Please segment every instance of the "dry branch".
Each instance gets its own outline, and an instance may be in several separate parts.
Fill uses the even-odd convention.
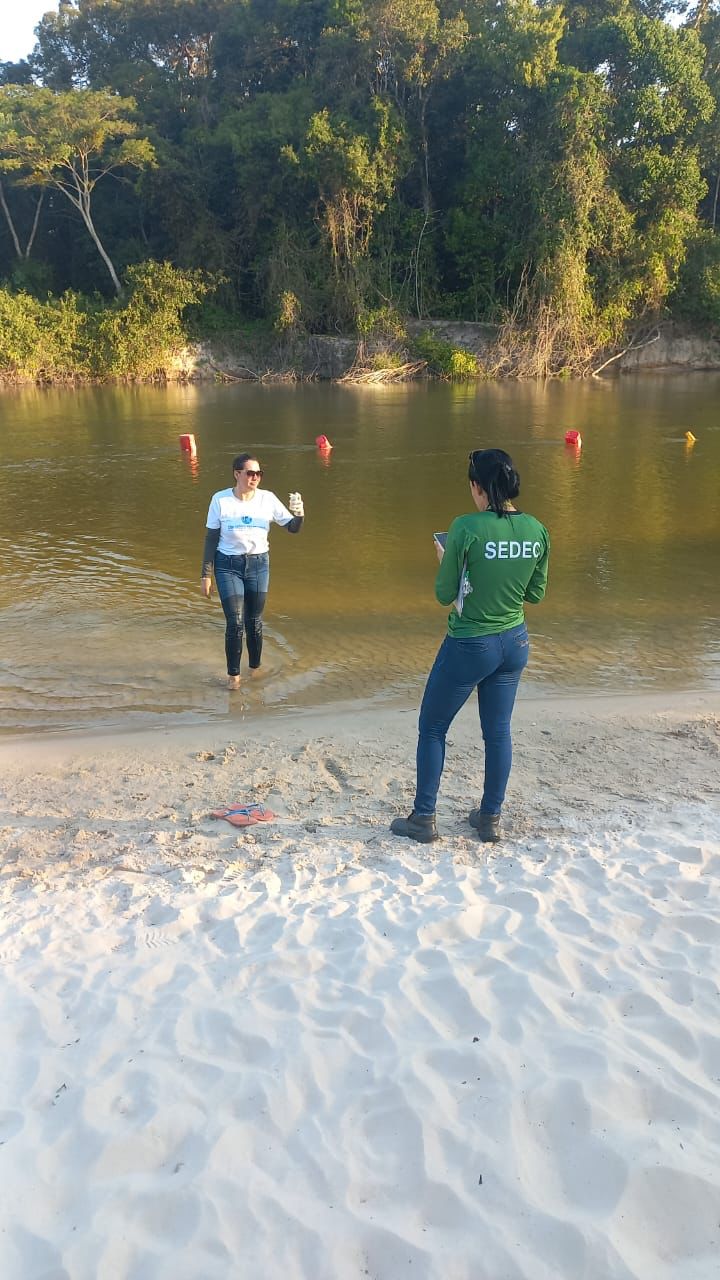
[[[631,342],[627,347],[612,356],[597,368],[591,371],[591,377],[597,377],[609,365],[615,361],[620,359],[629,352],[641,349],[659,340],[661,334],[658,328],[653,336],[645,341],[638,343]]]
[[[399,366],[376,369],[354,366],[341,377],[333,381],[343,384],[380,384],[413,379],[421,374],[426,368],[428,363],[424,360],[407,362]]]

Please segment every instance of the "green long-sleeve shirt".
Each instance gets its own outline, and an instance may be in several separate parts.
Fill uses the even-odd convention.
[[[548,570],[549,536],[545,527],[533,516],[520,512],[507,513],[500,517],[490,510],[458,517],[452,523],[448,532],[444,555],[437,574],[435,589],[437,601],[445,606],[454,602],[458,594],[464,562],[471,591],[465,595],[462,615],[453,607],[448,620],[448,634],[457,637],[479,636],[507,631],[524,621],[524,602],[538,603],[545,594]]]

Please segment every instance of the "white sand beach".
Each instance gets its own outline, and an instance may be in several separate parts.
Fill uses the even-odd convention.
[[[442,840],[429,848],[391,837],[387,823],[412,805],[416,713],[345,710],[248,725],[243,740],[218,728],[123,738],[10,740],[1,745],[0,857],[0,1278],[6,1280],[692,1280],[720,1277],[720,694],[686,697],[524,701],[518,705],[506,837],[497,847],[479,844],[465,818],[479,798],[482,751],[472,707],[453,726],[438,812]],[[239,831],[207,814],[232,801],[263,801],[279,815],[273,822]]]

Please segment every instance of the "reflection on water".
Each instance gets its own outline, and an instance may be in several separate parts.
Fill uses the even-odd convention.
[[[717,570],[720,535],[718,377],[710,374],[539,385],[365,387],[97,388],[74,392],[26,390],[1,397],[0,543],[5,571],[1,583],[0,728],[14,731],[173,722],[230,716],[239,723],[259,713],[359,698],[415,700],[444,629],[444,613],[433,601],[435,559],[431,534],[470,506],[465,472],[468,449],[498,444],[513,454],[523,479],[521,505],[547,523],[553,543],[548,601],[528,613],[534,649],[523,692],[719,687],[720,677]],[[230,460],[244,446],[261,456],[267,485],[286,501],[290,489],[302,490],[308,521],[297,539],[276,528],[271,535],[271,585],[266,617],[266,673],[261,681],[229,699],[224,686],[223,619],[217,599],[202,601],[197,584],[209,494],[231,481]],[[564,445],[564,434],[579,428],[585,444],[581,452]],[[182,433],[195,434],[197,458],[179,449]],[[327,455],[314,444],[325,433],[336,447]],[[683,434],[691,429],[698,442],[689,448]]]

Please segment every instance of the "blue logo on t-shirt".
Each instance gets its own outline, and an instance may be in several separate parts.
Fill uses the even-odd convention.
[[[250,525],[254,522],[251,516],[244,516],[240,518],[243,525]]]

